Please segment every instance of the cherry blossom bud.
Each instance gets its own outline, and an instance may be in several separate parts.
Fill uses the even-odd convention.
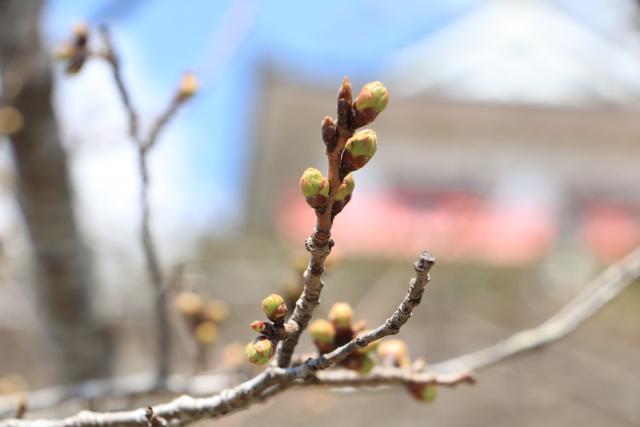
[[[277,294],[271,294],[262,301],[262,309],[265,314],[271,321],[275,323],[279,323],[283,322],[287,312],[287,308],[285,303],[283,297]]]
[[[386,108],[389,96],[386,88],[380,81],[375,81],[366,84],[356,98],[353,105],[354,109],[354,115],[353,124],[355,128],[360,127],[372,122],[376,117],[380,113]]]
[[[260,336],[246,346],[245,351],[248,361],[253,364],[258,365],[264,365],[268,363],[270,359],[273,355],[275,351],[275,344],[268,338],[264,336]]]
[[[326,205],[328,198],[330,186],[328,181],[320,171],[314,168],[307,168],[304,172],[300,180],[300,187],[305,198],[308,204],[315,209],[320,209]]]
[[[348,303],[340,302],[332,306],[329,312],[329,319],[336,329],[350,329],[353,312],[351,307]]]
[[[341,166],[342,174],[345,175],[361,168],[373,157],[377,149],[377,138],[376,133],[372,130],[365,130],[359,131],[346,142],[345,149],[342,155]]]

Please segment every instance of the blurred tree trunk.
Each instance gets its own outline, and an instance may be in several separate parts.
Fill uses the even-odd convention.
[[[91,261],[88,251],[82,245],[74,215],[66,155],[60,141],[56,120],[51,104],[52,83],[49,56],[43,49],[39,38],[38,25],[39,1],[27,0],[2,0],[0,4],[0,65],[4,75],[3,95],[11,89],[9,85],[20,78],[20,88],[9,101],[24,116],[24,126],[10,137],[17,171],[17,195],[29,234],[35,258],[35,275],[34,286],[41,319],[58,355],[60,380],[70,382],[109,375],[112,343],[109,335],[96,319],[91,305]],[[17,60],[21,66],[17,72],[11,68]],[[11,77],[4,74],[12,72]]]

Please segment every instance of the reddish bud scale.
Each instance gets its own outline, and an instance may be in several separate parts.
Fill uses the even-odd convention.
[[[331,152],[335,148],[337,141],[337,128],[331,118],[327,116],[323,119],[322,126],[322,138],[327,148],[327,152]]]
[[[266,327],[266,322],[262,321],[255,321],[250,324],[251,329],[252,329],[258,333],[262,334],[265,331]]]

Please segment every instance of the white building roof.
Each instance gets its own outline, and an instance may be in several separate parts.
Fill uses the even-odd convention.
[[[489,0],[455,22],[433,35],[404,49],[391,60],[390,81],[396,94],[412,96],[428,93],[437,93],[453,99],[494,102],[564,105],[605,104],[626,104],[640,101],[640,23],[636,29],[629,25],[630,14],[602,14],[602,26],[590,25],[585,19],[577,19],[561,0]],[[585,7],[588,2],[594,15],[600,13],[593,3],[607,1],[605,10],[616,9],[626,3],[629,13],[628,0],[585,0]],[[598,16],[590,16],[592,20],[598,21]]]

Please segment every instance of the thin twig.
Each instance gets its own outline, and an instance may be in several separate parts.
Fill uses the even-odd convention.
[[[141,216],[140,235],[146,265],[149,277],[154,290],[154,316],[157,367],[156,368],[158,386],[169,373],[171,341],[168,307],[167,294],[157,249],[151,229],[151,213],[149,197],[150,177],[148,163],[148,155],[151,149],[156,143],[161,132],[172,117],[174,117],[179,108],[189,97],[178,91],[174,96],[165,111],[157,118],[146,139],[142,138],[139,131],[138,114],[131,101],[131,97],[123,79],[118,55],[114,47],[107,27],[103,25],[99,28],[106,51],[101,55],[111,66],[113,77],[128,118],[129,126],[129,134],[137,149],[139,173],[141,182],[140,197]]]
[[[439,385],[455,384],[455,377],[466,383],[471,380],[470,369],[477,370],[491,365],[511,356],[523,353],[553,341],[548,334],[541,334],[534,344],[516,346],[518,333],[506,340],[475,352],[430,366],[428,372],[418,374],[387,368],[375,368],[370,375],[360,376],[349,370],[328,370],[317,372],[298,382],[266,387],[264,392],[254,399],[261,401],[281,392],[294,385],[324,385],[336,387],[369,387],[405,383],[409,374],[413,381],[425,381],[432,376]],[[566,333],[560,336],[556,335],[554,339],[561,338],[587,320],[630,285],[640,278],[640,247],[629,255],[607,269],[592,280],[587,289],[562,308],[559,313],[544,323],[548,324],[554,319],[574,319],[561,329]],[[151,390],[151,377],[146,376],[146,380],[134,377],[103,381],[95,383],[83,383],[72,388],[57,388],[29,393],[30,409],[35,410],[56,406],[68,399],[131,395],[138,391],[143,394]],[[218,386],[232,380],[221,376],[207,376],[199,375],[191,379],[200,386],[196,387],[193,383],[186,383],[187,377],[172,376],[167,383],[168,391],[176,393],[204,394],[211,391],[211,384]],[[15,413],[18,395],[0,400],[0,417]],[[27,421],[17,424],[14,420],[0,422],[0,427],[16,425],[28,425]],[[296,361],[294,368],[310,362]],[[567,325],[571,325],[571,329],[567,329]],[[60,423],[51,425],[65,425]]]
[[[397,333],[410,317],[414,307],[420,303],[424,288],[429,280],[429,271],[435,260],[430,254],[424,252],[414,266],[416,271],[416,277],[411,280],[409,290],[399,307],[383,324],[370,333],[356,338],[331,353],[310,359],[295,367],[284,368],[270,367],[253,378],[237,386],[210,397],[197,399],[186,395],[165,404],[153,406],[153,413],[170,423],[174,421],[184,424],[204,418],[215,418],[246,407],[258,401],[262,401],[291,387],[297,382],[312,381],[322,381],[318,377],[314,378],[316,372],[331,367],[352,353],[372,342],[385,336]],[[141,408],[130,411],[103,413],[84,411],[74,416],[60,420],[39,420],[35,421],[11,420],[0,422],[0,427],[27,426],[67,427],[126,426],[148,425],[147,409]]]
[[[586,286],[585,290],[564,306],[553,316],[534,328],[518,332],[506,339],[482,349],[432,365],[431,369],[440,372],[456,372],[467,369],[476,370],[499,362],[507,358],[545,345],[560,339],[571,333],[587,320],[593,316],[625,289],[640,278],[640,246],[616,263],[610,266],[597,276]]]
[[[138,143],[139,138],[138,115],[131,101],[131,97],[123,79],[121,70],[119,57],[113,45],[108,27],[102,24],[99,29],[103,43],[105,47],[105,51],[102,56],[110,64],[114,80],[124,107],[128,117],[129,129],[129,136]]]
[[[88,400],[95,401],[108,398],[131,398],[164,394],[179,394],[208,395],[229,387],[247,377],[238,373],[204,373],[197,376],[176,374],[168,376],[163,383],[163,387],[158,389],[155,372],[121,377],[93,380],[71,385],[58,386],[27,393],[29,408],[31,412],[59,406],[73,400]],[[21,392],[11,395],[1,396],[0,401],[0,418],[9,417],[16,413],[18,407],[25,394]]]
[[[341,154],[347,141],[355,132],[351,124],[351,107],[352,101],[351,86],[349,81],[345,76],[338,97],[338,120],[334,123],[337,128],[337,137],[335,146],[331,147],[331,151],[327,151],[328,161],[328,169],[329,193],[327,202],[323,212],[317,214],[316,228],[312,234],[307,240],[305,246],[310,255],[309,264],[303,276],[303,291],[297,302],[293,313],[286,325],[289,335],[279,343],[276,356],[276,362],[279,367],[289,366],[292,356],[301,334],[306,328],[311,319],[314,310],[320,302],[320,297],[324,284],[321,279],[324,269],[324,263],[332,248],[333,242],[330,238],[333,221],[332,212],[337,190],[341,183],[340,170]]]

